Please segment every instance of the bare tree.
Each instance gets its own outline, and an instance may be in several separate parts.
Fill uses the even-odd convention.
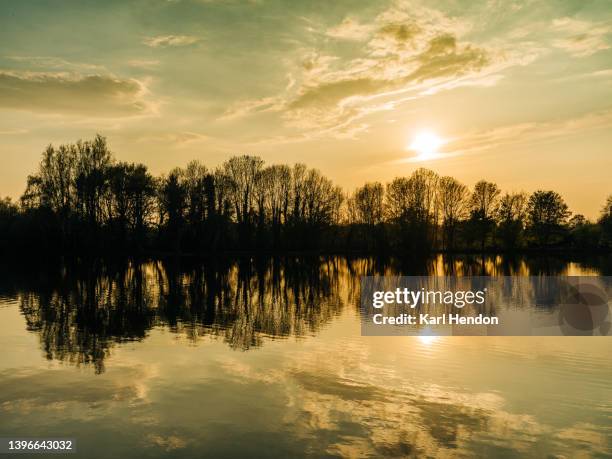
[[[384,220],[384,188],[382,184],[378,182],[368,183],[355,190],[353,194],[348,198],[346,207],[349,225],[348,238],[347,242],[350,247],[357,236],[359,242],[359,248],[363,248],[370,249],[374,247],[384,250],[386,243],[384,236],[385,229],[382,224]]]
[[[409,207],[409,189],[410,185],[408,179],[404,177],[396,177],[391,182],[386,185],[385,202],[385,214],[386,218],[392,221],[398,221],[405,215],[407,210]]]
[[[258,157],[243,155],[243,156],[231,158],[223,164],[223,169],[228,178],[231,185],[230,192],[230,200],[234,208],[235,215],[238,225],[240,245],[245,248],[250,245],[251,228],[254,211],[257,181],[261,170],[263,166],[263,161]]]
[[[103,222],[101,221],[103,196],[107,191],[109,184],[109,169],[114,161],[111,153],[107,146],[106,139],[98,134],[93,141],[78,141],[76,145],[77,154],[76,175],[77,208],[89,223],[92,229],[99,228]]]
[[[291,201],[292,199],[290,215],[291,223],[295,225],[300,223],[303,219],[305,200],[305,185],[307,169],[305,165],[297,163],[293,167],[291,173]]]
[[[280,233],[281,225],[286,223],[288,210],[291,198],[291,169],[285,165],[272,165],[262,170],[258,182],[259,183],[258,190],[259,214],[266,216],[266,222],[270,224],[272,235],[272,246],[276,248],[280,245]]]
[[[405,250],[414,253],[426,252],[433,246],[436,235],[438,210],[437,199],[437,189],[439,177],[435,172],[420,167],[408,178],[395,178],[387,187],[385,206],[385,215],[399,227],[399,236]]]
[[[332,181],[324,177],[318,170],[312,169],[307,172],[304,182],[303,193],[302,220],[312,227],[331,224],[335,223],[334,217],[338,214],[338,208],[344,198],[341,189],[333,185]]]
[[[466,217],[468,205],[468,197],[469,193],[467,187],[452,177],[445,176],[439,179],[438,196],[438,200],[442,216],[444,237],[443,238],[444,249],[454,250],[455,244],[456,230],[458,223]]]
[[[367,183],[355,191],[349,201],[350,211],[354,222],[364,224],[372,227],[379,224],[383,221],[384,201],[384,189],[382,184],[378,182]]]
[[[206,217],[207,207],[205,188],[205,181],[208,174],[207,168],[198,161],[190,161],[182,174],[186,193],[186,198],[187,220],[190,224],[198,227],[202,225]]]
[[[77,157],[75,145],[60,145],[56,151],[50,144],[45,151],[39,169],[38,175],[41,181],[42,201],[52,209],[60,214],[63,218],[67,218],[72,209],[73,204],[75,197],[75,183],[76,165]]]
[[[497,210],[498,201],[500,190],[496,184],[482,180],[475,184],[470,202],[471,206],[471,223],[475,228],[480,240],[481,251],[484,251],[487,239],[494,227],[495,223],[495,215]]]
[[[146,228],[151,219],[155,194],[155,180],[147,171],[146,165],[138,164],[130,164],[121,162],[113,165],[109,169],[109,187],[106,196],[106,217],[112,231],[117,232],[113,237],[118,237],[121,245],[127,244],[129,235],[136,246],[142,249],[144,243]]]
[[[528,195],[522,193],[507,193],[500,198],[497,214],[499,225],[499,236],[503,245],[506,250],[512,250],[516,248],[520,245],[524,227],[524,223],[526,216]]]
[[[62,243],[64,245],[70,232],[71,217],[75,209],[76,193],[75,179],[76,175],[77,154],[75,144],[63,145],[56,149],[50,144],[43,153],[37,174],[29,177],[26,191],[22,199],[22,204],[27,207],[34,208],[48,208],[58,216]]]

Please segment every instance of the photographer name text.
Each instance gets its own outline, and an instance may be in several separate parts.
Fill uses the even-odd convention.
[[[429,314],[402,314],[395,316],[387,316],[379,313],[373,315],[372,320],[374,324],[379,325],[499,325],[499,318],[494,316],[486,316],[482,314],[474,316],[462,316],[458,314],[445,314],[436,316]]]

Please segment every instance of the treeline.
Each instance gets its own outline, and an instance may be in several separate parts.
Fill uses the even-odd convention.
[[[213,171],[197,161],[154,178],[145,165],[120,162],[113,157],[104,137],[96,136],[94,140],[46,148],[36,173],[28,177],[26,190],[18,203],[0,199],[0,247],[6,251],[145,253],[156,251],[179,253],[201,253],[243,250],[297,251],[314,250],[331,252],[360,251],[424,254],[433,251],[472,251],[570,248],[594,250],[612,250],[612,195],[607,199],[598,222],[590,222],[581,215],[572,215],[562,197],[554,191],[537,191],[529,195],[522,193],[502,193],[496,184],[481,180],[471,190],[452,177],[441,177],[428,169],[418,169],[408,177],[397,177],[388,184],[368,183],[348,195],[319,172],[302,164],[266,166],[260,158],[252,156],[234,156]]]

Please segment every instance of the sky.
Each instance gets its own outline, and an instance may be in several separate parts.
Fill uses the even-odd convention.
[[[35,172],[44,147],[93,137],[97,132],[106,137],[118,160],[145,163],[155,175],[197,159],[212,169],[234,154],[260,155],[268,164],[302,162],[319,170],[349,191],[368,181],[386,182],[422,167],[455,177],[470,187],[480,178],[496,182],[504,191],[557,190],[573,211],[595,219],[612,187],[612,11],[609,1],[456,0],[438,1],[374,0],[370,1],[178,0],[34,1],[0,2],[0,195],[16,198],[23,192],[27,175]],[[429,150],[417,147],[429,138]]]

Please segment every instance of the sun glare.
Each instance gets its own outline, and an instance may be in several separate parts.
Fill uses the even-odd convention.
[[[408,149],[417,153],[416,160],[425,160],[434,158],[437,154],[439,149],[444,143],[442,139],[434,133],[430,131],[422,131],[416,135],[408,146]]]
[[[421,335],[417,337],[421,343],[427,346],[429,346],[434,343],[437,339],[438,338],[437,336],[427,335]]]

